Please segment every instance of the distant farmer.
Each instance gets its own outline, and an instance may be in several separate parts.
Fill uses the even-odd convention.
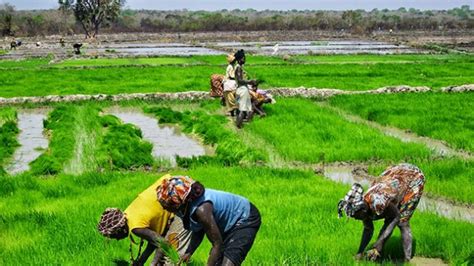
[[[425,182],[425,178],[420,169],[413,165],[409,164],[401,164],[389,168],[382,173],[380,179],[372,185],[363,196],[363,189],[360,184],[355,183],[345,197],[339,202],[338,206],[339,218],[344,211],[347,216],[363,221],[364,230],[356,259],[362,259],[364,251],[371,239],[374,231],[373,220],[384,219],[384,224],[372,249],[367,252],[368,259],[372,260],[376,260],[380,257],[385,241],[390,237],[396,225],[400,228],[404,253],[404,260],[409,261],[412,255],[412,235],[409,222],[421,198]]]
[[[107,208],[102,215],[97,228],[104,237],[120,240],[130,236],[130,248],[132,265],[143,265],[151,254],[156,250],[152,265],[162,265],[165,259],[160,248],[160,242],[170,244],[182,254],[184,254],[190,239],[191,235],[190,231],[184,230],[182,220],[164,209],[156,199],[156,188],[166,179],[172,177],[169,175],[165,175],[144,191],[130,204],[124,212],[116,208]],[[141,238],[139,250],[139,254],[134,258],[132,251],[132,243],[136,243],[131,234]],[[147,240],[148,244],[142,255],[140,253],[143,240]]]
[[[81,43],[75,43],[73,44],[74,52],[76,55],[80,55],[81,53],[80,48],[84,45]]]
[[[22,45],[22,41],[20,40],[13,40],[10,44],[10,48],[11,50],[16,49],[16,48],[21,46]]]
[[[257,87],[251,87],[253,88],[249,90],[251,96],[253,112],[261,116],[262,117],[266,116],[266,114],[263,109],[263,104],[271,103],[275,103],[276,102],[271,94],[264,90],[257,89]]]
[[[227,66],[223,84],[223,93],[225,101],[226,112],[232,116],[237,115],[238,106],[236,105],[235,94],[237,87],[237,83],[235,79],[235,71],[234,67],[236,62],[234,54],[229,54],[227,57],[228,66]]]
[[[191,241],[187,250],[181,260],[187,262],[200,244],[205,234],[212,244],[212,248],[209,254],[207,265],[241,265],[250,249],[253,243],[261,223],[261,219],[258,209],[245,198],[237,195],[221,191],[210,189],[205,189],[203,185],[186,176],[175,176],[170,179],[163,180],[161,185],[157,191],[157,196],[159,201],[165,209],[175,213],[183,218],[183,222],[186,228],[190,228],[192,232]]]
[[[238,128],[242,128],[244,118],[250,121],[253,115],[252,108],[251,97],[249,91],[249,86],[255,86],[257,85],[255,80],[246,80],[244,76],[244,72],[243,67],[246,59],[244,50],[240,49],[242,50],[237,51],[234,56],[238,64],[235,68],[235,76],[237,84],[236,96],[239,108],[239,114],[236,120],[236,124]]]

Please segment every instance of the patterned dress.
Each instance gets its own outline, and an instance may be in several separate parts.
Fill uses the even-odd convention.
[[[382,173],[380,179],[368,189],[367,193],[364,196],[364,200],[372,211],[378,215],[381,215],[390,202],[394,203],[399,209],[401,216],[400,223],[409,221],[417,206],[422,195],[425,181],[425,178],[420,169],[413,165],[409,164],[401,164],[389,168]]]

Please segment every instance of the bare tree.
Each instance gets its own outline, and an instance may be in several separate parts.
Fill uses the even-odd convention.
[[[124,4],[126,0],[76,0],[74,4],[74,0],[59,0],[60,9],[72,9],[77,20],[81,25],[85,32],[87,38],[95,38],[98,33],[101,26],[112,21],[117,18],[120,13],[120,9]]]

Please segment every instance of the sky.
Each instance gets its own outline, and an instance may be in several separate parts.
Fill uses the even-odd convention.
[[[269,0],[192,0],[126,0],[126,7],[133,9],[179,10],[183,9],[196,10],[246,9],[251,8],[258,10],[263,10],[267,9],[274,10],[289,10],[293,9],[302,10],[339,10],[360,9],[371,10],[375,8],[382,9],[386,8],[391,9],[397,9],[400,7],[411,8],[411,7],[424,10],[428,9],[432,10],[449,9],[465,5],[469,5],[474,9],[474,0],[351,0]],[[18,10],[41,9],[50,9],[58,7],[58,0],[0,0],[1,4],[9,3],[15,6]]]

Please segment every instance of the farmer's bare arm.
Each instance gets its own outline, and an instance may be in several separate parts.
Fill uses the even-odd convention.
[[[161,256],[159,251],[160,243],[159,241],[165,241],[165,239],[160,236],[155,232],[154,231],[147,228],[136,228],[132,230],[133,234],[148,241],[148,243],[147,247],[144,252],[140,257],[139,261],[143,261],[144,264],[148,258],[153,252],[156,248],[157,252],[157,256]]]
[[[200,231],[198,232],[192,232],[191,236],[190,243],[187,248],[185,254],[181,256],[181,260],[185,262],[188,262],[190,258],[195,251],[201,243],[205,234],[204,231]]]
[[[135,234],[135,235],[146,240],[150,243],[154,245],[156,247],[160,247],[160,242],[165,241],[167,241],[165,239],[155,232],[154,231],[147,228],[136,228],[131,231]]]
[[[400,213],[397,207],[392,203],[390,203],[386,208],[382,215],[386,218],[385,219],[384,224],[380,232],[377,240],[374,245],[374,248],[380,253],[386,240],[389,238],[398,222],[400,221]]]
[[[206,265],[216,265],[216,264],[221,256],[223,249],[223,239],[213,215],[212,210],[213,212],[213,207],[211,203],[207,202],[200,205],[196,211],[196,220],[203,225],[205,233],[209,240],[212,244],[212,248]]]
[[[372,220],[368,219],[364,219],[366,220],[363,220],[364,228],[360,244],[358,251],[358,255],[364,254],[363,253],[364,251],[371,239],[373,235],[374,228]]]
[[[254,85],[256,82],[253,80],[246,80],[244,77],[244,72],[242,68],[243,67],[238,67],[235,72],[235,78],[236,80],[239,85],[245,85],[249,84]]]

